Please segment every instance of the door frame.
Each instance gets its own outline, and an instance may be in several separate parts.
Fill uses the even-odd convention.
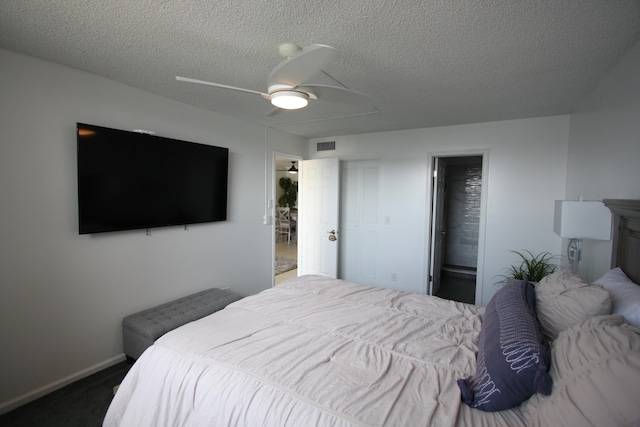
[[[430,282],[432,251],[432,241],[433,237],[432,232],[434,220],[433,213],[434,206],[433,181],[435,158],[446,157],[465,157],[482,156],[482,179],[481,202],[479,223],[478,250],[476,279],[475,298],[476,304],[481,304],[484,286],[485,245],[486,237],[486,219],[490,152],[489,148],[473,149],[463,149],[457,150],[428,152],[427,157],[427,186],[426,211],[427,215],[425,249],[426,258],[424,274],[425,280],[423,287],[423,291],[426,295],[431,293],[431,280]]]
[[[276,197],[277,186],[278,184],[276,179],[277,171],[277,159],[287,159],[290,161],[302,161],[303,157],[299,155],[276,151],[272,151],[271,168],[271,193],[267,202],[268,216],[268,220],[271,227],[271,273],[272,287],[275,287],[275,258],[276,254],[275,217],[275,210],[277,202]]]
[[[446,187],[446,179],[447,157],[441,156],[437,156],[433,158],[433,171],[431,182],[432,199],[431,210],[432,220],[430,224],[433,240],[430,244],[431,251],[429,254],[429,259],[430,265],[428,275],[428,286],[427,293],[432,296],[439,290],[444,256],[443,249],[445,239],[443,235],[444,232],[441,227],[444,221],[444,212],[445,198],[444,191]],[[439,271],[435,268],[439,266]]]

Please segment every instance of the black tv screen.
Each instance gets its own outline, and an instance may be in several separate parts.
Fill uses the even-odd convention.
[[[219,147],[85,124],[77,123],[79,233],[83,234],[219,221],[226,221],[227,215],[228,149]]]

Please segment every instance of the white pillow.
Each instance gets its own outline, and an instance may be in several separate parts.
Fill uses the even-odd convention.
[[[627,319],[627,321],[637,327],[640,327],[640,286],[630,280],[620,268],[614,268],[608,272],[593,283],[599,285],[608,290],[611,295],[613,304],[612,313],[621,314]]]
[[[608,291],[599,286],[591,286],[580,277],[567,270],[559,270],[540,280],[535,286],[537,315],[544,334],[550,341],[556,339],[558,334],[573,325],[595,316],[609,314],[611,313],[611,298]]]

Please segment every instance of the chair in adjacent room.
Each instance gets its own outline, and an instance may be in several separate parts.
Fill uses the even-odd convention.
[[[294,226],[291,219],[290,211],[290,207],[276,207],[276,225],[277,241],[279,241],[281,235],[286,235],[287,237],[288,244],[290,244],[292,230]]]

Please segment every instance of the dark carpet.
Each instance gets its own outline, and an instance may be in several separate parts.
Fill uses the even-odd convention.
[[[125,361],[77,381],[14,410],[0,417],[0,427],[35,427],[39,426],[56,427],[78,427],[101,426],[108,407],[113,397],[113,388],[120,383],[128,371],[131,365]]]

